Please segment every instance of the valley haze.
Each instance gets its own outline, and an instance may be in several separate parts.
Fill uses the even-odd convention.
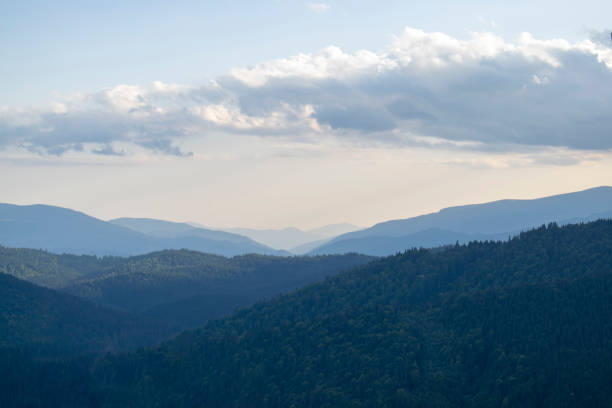
[[[444,208],[437,212],[400,220],[391,220],[362,230],[351,224],[334,224],[309,231],[302,231],[296,228],[288,228],[277,230],[260,230],[233,228],[225,231],[195,226],[191,223],[181,223],[145,218],[120,218],[104,221],[73,210],[44,205],[22,206],[0,203],[0,243],[8,247],[45,249],[55,253],[128,256],[166,249],[187,249],[227,256],[255,253],[275,256],[359,253],[377,256],[391,255],[415,247],[430,248],[479,240],[505,240],[525,230],[553,222],[561,225],[612,217],[612,186],[603,186],[582,191],[529,200],[517,200],[507,199],[486,203]]]

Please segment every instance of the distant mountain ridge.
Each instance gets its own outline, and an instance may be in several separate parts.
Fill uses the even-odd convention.
[[[147,234],[135,229],[136,221],[124,221],[107,222],[74,210],[41,204],[24,206],[8,204],[0,204],[0,245],[17,248],[44,249],[54,253],[86,254],[103,256],[108,255],[126,256],[143,254],[164,249],[188,249],[228,256],[256,253],[281,256],[289,254],[284,251],[279,251],[253,241],[249,238],[218,231],[212,231],[190,227],[184,224],[153,220],[156,224],[168,228],[172,225],[175,230],[173,234]],[[130,224],[132,228],[121,225],[119,223]],[[141,221],[139,227],[144,228]]]
[[[357,227],[351,224],[335,224],[308,231],[291,228],[275,230],[257,230],[245,228],[236,228],[224,231],[198,227],[193,224],[143,218],[120,218],[109,221],[103,221],[74,210],[44,205],[21,206],[9,204],[0,204],[0,245],[9,247],[44,249],[54,253],[127,256],[138,255],[166,249],[186,249],[226,256],[233,256],[254,253],[275,256],[337,254],[355,252],[377,256],[389,255],[413,247],[433,247],[476,240],[496,240],[505,239],[527,229],[552,222],[564,224],[612,217],[612,187],[604,186],[581,191],[528,200],[504,200],[444,208],[438,212],[405,219],[386,221],[368,228],[354,231]],[[351,231],[339,235],[343,231]]]
[[[306,253],[311,249],[339,235],[358,230],[361,228],[349,223],[336,223],[313,229],[307,230],[291,227],[280,229],[261,229],[239,228],[228,228],[223,230],[226,231],[246,236],[256,241],[277,249],[286,250],[298,255]]]
[[[413,247],[429,247],[468,242],[472,240],[492,240],[505,239],[524,230],[552,222],[563,224],[594,220],[598,218],[607,218],[612,216],[612,187],[603,186],[581,191],[528,200],[502,200],[480,204],[475,204],[444,208],[438,212],[405,219],[386,221],[369,228],[341,235],[312,250],[309,254],[323,254],[355,252],[381,256],[388,255]]]
[[[132,218],[124,217],[107,221],[113,224],[128,228],[144,234],[162,238],[173,238],[190,236],[225,241],[240,243],[247,243],[256,245],[260,244],[245,236],[240,235],[219,230],[206,229],[201,227],[195,227],[187,223],[173,222],[163,220],[147,218]]]

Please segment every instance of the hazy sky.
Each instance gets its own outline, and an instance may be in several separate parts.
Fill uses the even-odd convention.
[[[531,198],[612,183],[612,44],[609,33],[612,4],[599,1],[514,1],[421,2],[399,1],[345,1],[311,2],[280,0],[254,2],[170,1],[0,1],[0,201],[20,204],[45,203],[77,209],[104,219],[122,216],[137,216],[196,222],[215,227],[312,227],[335,222],[350,222],[364,226],[392,218],[405,218],[453,205],[507,198]]]

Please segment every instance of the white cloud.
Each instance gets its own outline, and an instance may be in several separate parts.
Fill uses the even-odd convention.
[[[229,74],[249,86],[264,86],[269,80],[286,78],[305,79],[319,79],[333,78],[342,80],[357,75],[384,69],[387,62],[392,62],[372,52],[364,50],[351,54],[344,53],[341,49],[335,46],[330,46],[316,54],[302,54],[289,58],[276,60],[259,64],[251,68],[233,69]]]
[[[330,8],[329,4],[323,3],[307,3],[307,7],[311,10],[318,13],[323,13],[327,12]]]
[[[408,27],[380,52],[361,50],[350,54],[333,45],[313,54],[304,54],[260,63],[250,68],[236,69],[200,87],[155,82],[148,87],[123,84],[92,94],[69,97],[57,101],[47,108],[0,108],[0,146],[58,155],[70,151],[86,151],[106,155],[130,154],[130,150],[147,149],[162,154],[185,155],[181,147],[186,139],[203,138],[211,132],[238,133],[281,137],[302,142],[334,138],[358,145],[383,143],[395,145],[491,151],[517,150],[522,146],[544,146],[588,150],[607,150],[612,148],[612,127],[608,110],[612,103],[612,48],[589,39],[574,44],[562,39],[538,40],[526,32],[510,43],[491,33],[473,33],[469,39],[458,39],[442,33],[429,33]]]

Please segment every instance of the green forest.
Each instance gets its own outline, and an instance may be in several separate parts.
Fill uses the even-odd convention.
[[[160,345],[124,353],[89,354],[71,358],[38,358],[22,348],[6,344],[2,351],[0,372],[12,374],[0,378],[0,406],[5,407],[126,407],[339,407],[573,407],[578,406],[609,407],[612,395],[612,220],[558,227],[554,223],[522,234],[506,242],[476,242],[433,250],[416,249],[368,263],[293,292],[286,293],[184,333]]]
[[[90,302],[137,318],[164,331],[170,330],[176,333],[186,328],[199,327],[212,318],[227,316],[235,310],[298,288],[371,261],[373,257],[357,254],[298,257],[282,257],[251,254],[229,258],[187,250],[166,250],[129,258],[113,257],[77,256],[68,254],[58,255],[39,250],[0,247],[0,272],[69,294]]]

